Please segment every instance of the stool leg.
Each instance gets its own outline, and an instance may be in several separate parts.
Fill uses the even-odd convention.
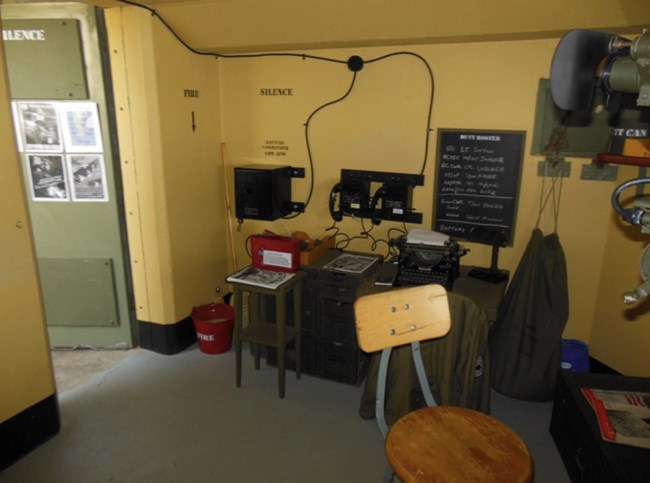
[[[278,360],[278,373],[279,395],[280,398],[284,398],[285,394],[285,358],[286,354],[285,335],[286,311],[286,292],[281,292],[276,298],[276,331]]]
[[[261,350],[260,348],[260,344],[253,344],[254,364],[255,370],[259,370],[260,368],[260,354]]]
[[[293,294],[294,327],[296,331],[295,342],[295,360],[296,376],[299,380],[301,376],[301,300],[302,292],[300,282],[294,287]]]
[[[261,313],[260,298],[261,300],[260,294],[253,292],[249,293],[249,302],[248,306],[249,310],[249,322],[251,326],[256,326],[260,321]],[[254,357],[254,366],[255,370],[260,370],[260,344],[252,343],[251,342],[250,347],[251,351]]]
[[[241,338],[242,332],[242,320],[243,316],[242,299],[242,293],[240,289],[234,288],[233,296],[235,308],[235,316],[234,339],[235,346],[236,368],[236,386],[241,387],[242,357],[242,342]]]
[[[389,483],[393,482],[394,474],[392,469],[389,464],[385,470],[383,478],[383,483]]]

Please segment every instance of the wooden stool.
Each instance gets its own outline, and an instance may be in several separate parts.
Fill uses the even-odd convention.
[[[463,407],[439,406],[420,409],[407,414],[401,418],[390,428],[385,441],[385,450],[388,461],[394,472],[403,483],[433,481],[438,482],[485,482],[504,483],[533,481],[533,463],[526,445],[514,431],[496,419],[482,413]]]
[[[278,376],[279,398],[285,398],[285,359],[286,347],[291,341],[295,341],[296,359],[296,377],[300,380],[301,372],[301,363],[300,359],[301,349],[301,282],[304,277],[304,273],[298,271],[293,277],[274,289],[261,287],[239,282],[230,281],[233,287],[233,296],[235,308],[234,335],[234,341],[236,357],[236,386],[241,387],[242,357],[242,342],[247,341],[253,345],[255,357],[255,369],[260,369],[260,354],[259,345],[263,345],[276,348],[278,357],[277,365],[278,369]],[[259,313],[258,300],[260,294],[274,296],[276,306],[275,323],[258,320]],[[294,322],[292,327],[286,325],[286,300],[288,292],[293,292],[293,310]],[[243,327],[243,292],[249,292],[249,316],[250,320],[248,326]]]

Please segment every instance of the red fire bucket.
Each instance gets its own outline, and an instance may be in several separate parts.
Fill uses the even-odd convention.
[[[234,324],[234,310],[230,305],[212,303],[211,304],[193,308],[191,315],[197,336],[199,348],[203,353],[210,354],[217,354],[229,351],[231,347]]]

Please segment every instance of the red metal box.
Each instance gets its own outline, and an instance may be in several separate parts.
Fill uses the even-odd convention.
[[[273,270],[285,272],[296,272],[300,267],[300,262],[301,240],[295,239],[289,237],[272,234],[264,234],[260,235],[252,235],[251,240],[252,264],[256,268]]]

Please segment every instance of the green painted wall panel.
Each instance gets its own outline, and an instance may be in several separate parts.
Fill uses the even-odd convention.
[[[3,21],[3,37],[7,62],[10,67],[8,74],[12,99],[88,99],[88,95],[83,54],[81,47],[79,24],[78,19],[24,19]]]
[[[39,258],[38,262],[47,322],[48,326],[115,326],[119,325],[112,260],[107,258]]]

